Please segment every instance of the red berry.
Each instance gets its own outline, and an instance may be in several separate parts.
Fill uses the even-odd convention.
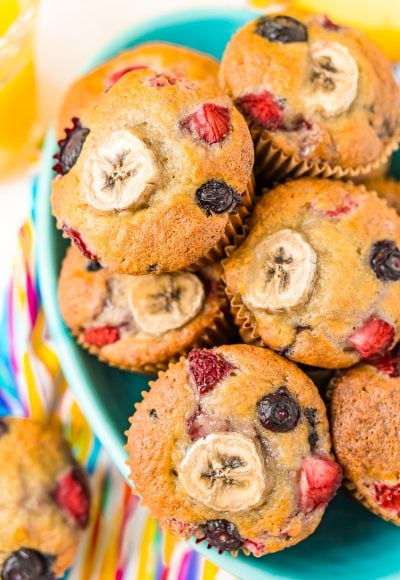
[[[382,356],[374,357],[369,361],[372,364],[380,371],[392,377],[400,377],[400,343],[396,347]]]
[[[396,513],[400,514],[400,484],[395,485],[391,486],[384,484],[379,483],[374,485],[374,492],[375,500],[379,506],[388,511],[396,512]]]
[[[84,256],[88,259],[94,262],[98,262],[99,261],[96,255],[90,251],[82,239],[80,235],[77,231],[70,227],[64,224],[62,227],[63,232],[70,238]]]
[[[161,521],[171,530],[174,535],[181,536],[187,538],[195,534],[199,526],[190,522],[186,522],[179,520],[175,518],[168,518]]]
[[[122,69],[118,70],[113,73],[109,75],[107,83],[107,88],[109,88],[115,84],[119,79],[129,72],[136,70],[144,69],[149,68],[143,65],[131,65],[133,66],[128,66]]]
[[[226,107],[220,106],[213,103],[205,103],[199,108],[181,122],[181,126],[189,131],[195,138],[202,139],[209,144],[219,143],[225,139],[231,129],[230,113]]]
[[[323,15],[322,18],[322,26],[327,29],[333,30],[335,31],[340,30],[341,27],[332,21],[327,15]]]
[[[263,555],[265,553],[266,543],[262,541],[255,541],[247,539],[244,543],[244,547],[251,552],[254,556],[259,557]]]
[[[355,330],[348,340],[353,347],[359,353],[362,358],[370,358],[379,355],[383,355],[390,347],[394,337],[395,331],[394,327],[384,320],[376,318],[371,318],[363,324],[363,326]]]
[[[284,117],[283,106],[275,100],[274,96],[269,91],[265,91],[261,93],[253,93],[245,95],[237,100],[238,105],[244,113],[264,128],[270,131],[276,131],[282,125]]]
[[[351,197],[347,193],[343,197],[343,204],[331,209],[326,211],[325,214],[328,217],[332,218],[339,217],[343,216],[347,214],[353,209],[357,208],[359,204],[357,200]]]
[[[342,474],[340,466],[334,461],[311,456],[306,458],[303,462],[300,475],[300,508],[303,512],[308,513],[318,508],[326,505],[333,497],[341,484]]]
[[[99,347],[101,347],[117,342],[120,338],[120,332],[117,327],[109,326],[104,326],[100,327],[95,327],[89,328],[85,330],[83,335],[83,339],[85,343]]]
[[[194,349],[188,354],[189,371],[193,381],[195,384],[200,394],[204,394],[212,390],[229,372],[232,368],[231,364],[226,361],[221,355],[217,354],[211,350],[203,349]]]
[[[150,86],[158,88],[177,84],[180,80],[178,77],[164,73],[160,73],[150,79],[149,82]]]
[[[65,475],[58,483],[55,493],[55,500],[58,506],[71,516],[80,528],[85,528],[88,522],[89,517],[90,497],[89,489],[86,478],[82,470],[78,467],[75,467]]]

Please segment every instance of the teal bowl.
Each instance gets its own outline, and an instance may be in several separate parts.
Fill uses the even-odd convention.
[[[46,140],[35,210],[37,225],[37,248],[40,288],[50,332],[57,348],[64,373],[90,424],[123,476],[127,478],[124,430],[128,428],[128,418],[134,410],[134,404],[141,399],[141,391],[148,388],[146,377],[108,367],[76,345],[62,321],[57,301],[57,281],[61,263],[67,244],[56,229],[49,202],[52,176],[53,155],[56,148],[54,133],[50,132]],[[204,543],[192,546],[222,568],[244,580],[278,579],[337,579],[362,580],[388,578],[400,578],[400,529],[375,517],[340,492],[330,505],[321,525],[314,535],[294,548],[258,559],[241,555],[235,558],[228,554],[219,555],[215,549],[207,550]],[[125,49],[146,41],[160,40],[173,42],[206,52],[220,59],[225,45],[236,29],[255,17],[255,13],[248,10],[206,10],[179,13],[154,20],[132,29],[109,45],[90,65],[89,69]]]

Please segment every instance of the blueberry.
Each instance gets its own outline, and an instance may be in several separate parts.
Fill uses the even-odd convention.
[[[21,548],[10,555],[4,563],[1,575],[1,580],[56,580],[52,569],[53,557],[42,553],[38,551],[26,548]]]
[[[58,142],[59,148],[59,152],[53,156],[59,161],[56,164],[53,168],[58,174],[64,175],[69,172],[76,162],[81,152],[84,143],[91,130],[82,126],[80,120],[76,117],[72,118],[73,127],[65,129],[66,137]]]
[[[221,553],[225,551],[236,551],[243,545],[244,541],[240,535],[235,525],[227,520],[222,519],[220,520],[211,520],[206,523],[204,527],[205,538],[211,546],[216,547],[219,551]]]
[[[262,425],[267,429],[274,432],[287,432],[291,431],[297,426],[300,416],[300,406],[285,387],[282,387],[273,393],[267,395],[260,400],[257,405],[258,416]]]
[[[370,259],[369,261],[370,265],[378,279],[385,281],[395,281],[400,280],[400,252],[394,241],[388,240],[383,240],[373,244],[370,255]]]
[[[308,38],[308,32],[306,26],[299,21],[291,17],[285,16],[279,16],[273,17],[265,16],[258,19],[256,24],[255,33],[272,42],[280,43],[284,44],[298,42],[307,42]]]
[[[101,264],[98,262],[94,262],[96,261],[89,260],[86,264],[86,270],[90,272],[95,272],[101,270],[102,268]]]
[[[231,213],[235,213],[237,205],[241,204],[242,200],[240,194],[234,189],[222,181],[210,180],[201,186],[196,192],[196,196],[197,202],[207,215],[211,215],[212,213],[219,214],[229,211]]]

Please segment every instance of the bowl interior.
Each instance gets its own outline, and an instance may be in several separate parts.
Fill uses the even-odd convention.
[[[62,321],[57,302],[57,279],[67,243],[56,229],[49,202],[52,174],[53,157],[56,147],[54,133],[50,131],[46,141],[36,204],[38,264],[41,293],[50,331],[57,348],[66,378],[95,432],[124,477],[127,478],[124,431],[128,428],[128,417],[134,412],[134,404],[141,399],[141,391],[148,388],[148,378],[108,367],[76,345]],[[349,499],[341,491],[329,507],[321,525],[314,535],[304,542],[289,550],[258,559],[241,555],[235,558],[227,554],[219,555],[215,549],[207,550],[204,543],[193,546],[220,566],[238,577],[255,580],[270,578],[336,578],[340,576],[355,579],[400,577],[400,561],[399,552],[400,530],[370,514]],[[182,44],[221,57],[225,45],[236,29],[254,17],[254,12],[246,10],[183,12],[151,21],[146,24],[132,29],[109,45],[87,68],[87,70],[124,49],[146,41],[161,40]],[[400,179],[400,159],[393,163],[392,172]]]

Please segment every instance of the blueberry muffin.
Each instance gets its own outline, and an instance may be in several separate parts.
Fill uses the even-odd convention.
[[[60,423],[53,419],[47,426],[29,419],[1,418],[0,423],[0,462],[2,467],[0,473],[0,576],[2,580],[51,580],[62,575],[72,563],[82,535],[82,530],[88,525],[90,497],[87,480],[83,471],[73,458],[67,444],[62,438]]]
[[[364,187],[338,181],[307,179],[301,179],[278,186],[264,195],[255,210],[249,235],[240,248],[224,262],[224,275],[233,313],[244,341],[269,347],[297,362],[323,368],[344,368],[387,351],[400,338],[400,219],[396,212],[374,193],[366,191]]]
[[[400,182],[394,179],[388,177],[384,178],[370,180],[366,183],[366,187],[377,192],[379,196],[386,200],[389,206],[394,208],[400,215]]]
[[[235,553],[240,550],[258,557],[294,545],[315,531],[328,503],[340,485],[341,471],[330,455],[331,445],[325,408],[313,383],[292,363],[268,350],[246,345],[232,345],[210,349],[195,349],[184,359],[173,365],[154,382],[130,420],[127,447],[131,479],[146,505],[166,529],[185,538],[195,536],[198,542],[204,541],[219,550]]]
[[[73,83],[65,96],[58,118],[58,135],[62,138],[64,129],[70,126],[71,119],[75,117],[79,118],[86,107],[91,106],[102,93],[106,91],[126,73],[137,68],[150,68],[160,73],[169,73],[177,77],[186,77],[194,79],[216,79],[218,74],[218,62],[210,56],[184,47],[167,43],[158,42],[143,44],[119,54],[96,68]]]
[[[393,77],[391,64],[380,50],[361,32],[335,24],[325,16],[297,11],[265,15],[248,24],[235,35],[226,48],[220,70],[220,82],[245,115],[251,128],[256,150],[256,177],[265,182],[291,177],[310,176],[339,177],[367,173],[385,162],[390,154],[397,146],[399,127],[399,105],[400,91]]]
[[[380,364],[380,370],[370,365],[363,364],[346,371],[333,381],[330,392],[331,402],[331,425],[334,449],[337,458],[343,468],[346,486],[354,497],[366,507],[380,517],[400,526],[400,357],[398,353],[392,359],[392,366]]]
[[[152,272],[171,272],[200,265],[222,255],[224,246],[240,239],[243,234],[243,222],[253,204],[250,186],[254,152],[251,137],[244,119],[214,81],[197,81],[160,73],[147,69],[138,69],[126,74],[97,100],[96,105],[74,124],[60,146],[57,168],[59,174],[53,182],[52,207],[59,228],[74,241],[87,257],[118,273],[142,275]]]
[[[70,247],[62,266],[59,283],[59,302],[62,316],[73,334],[84,347],[107,363],[121,368],[149,373],[166,368],[170,360],[178,360],[180,355],[188,352],[192,346],[210,346],[224,343],[232,332],[226,318],[229,309],[222,285],[220,267],[205,267],[197,273],[184,272],[168,273],[158,275],[130,276],[114,274],[101,268],[97,263],[86,260],[75,247]]]

